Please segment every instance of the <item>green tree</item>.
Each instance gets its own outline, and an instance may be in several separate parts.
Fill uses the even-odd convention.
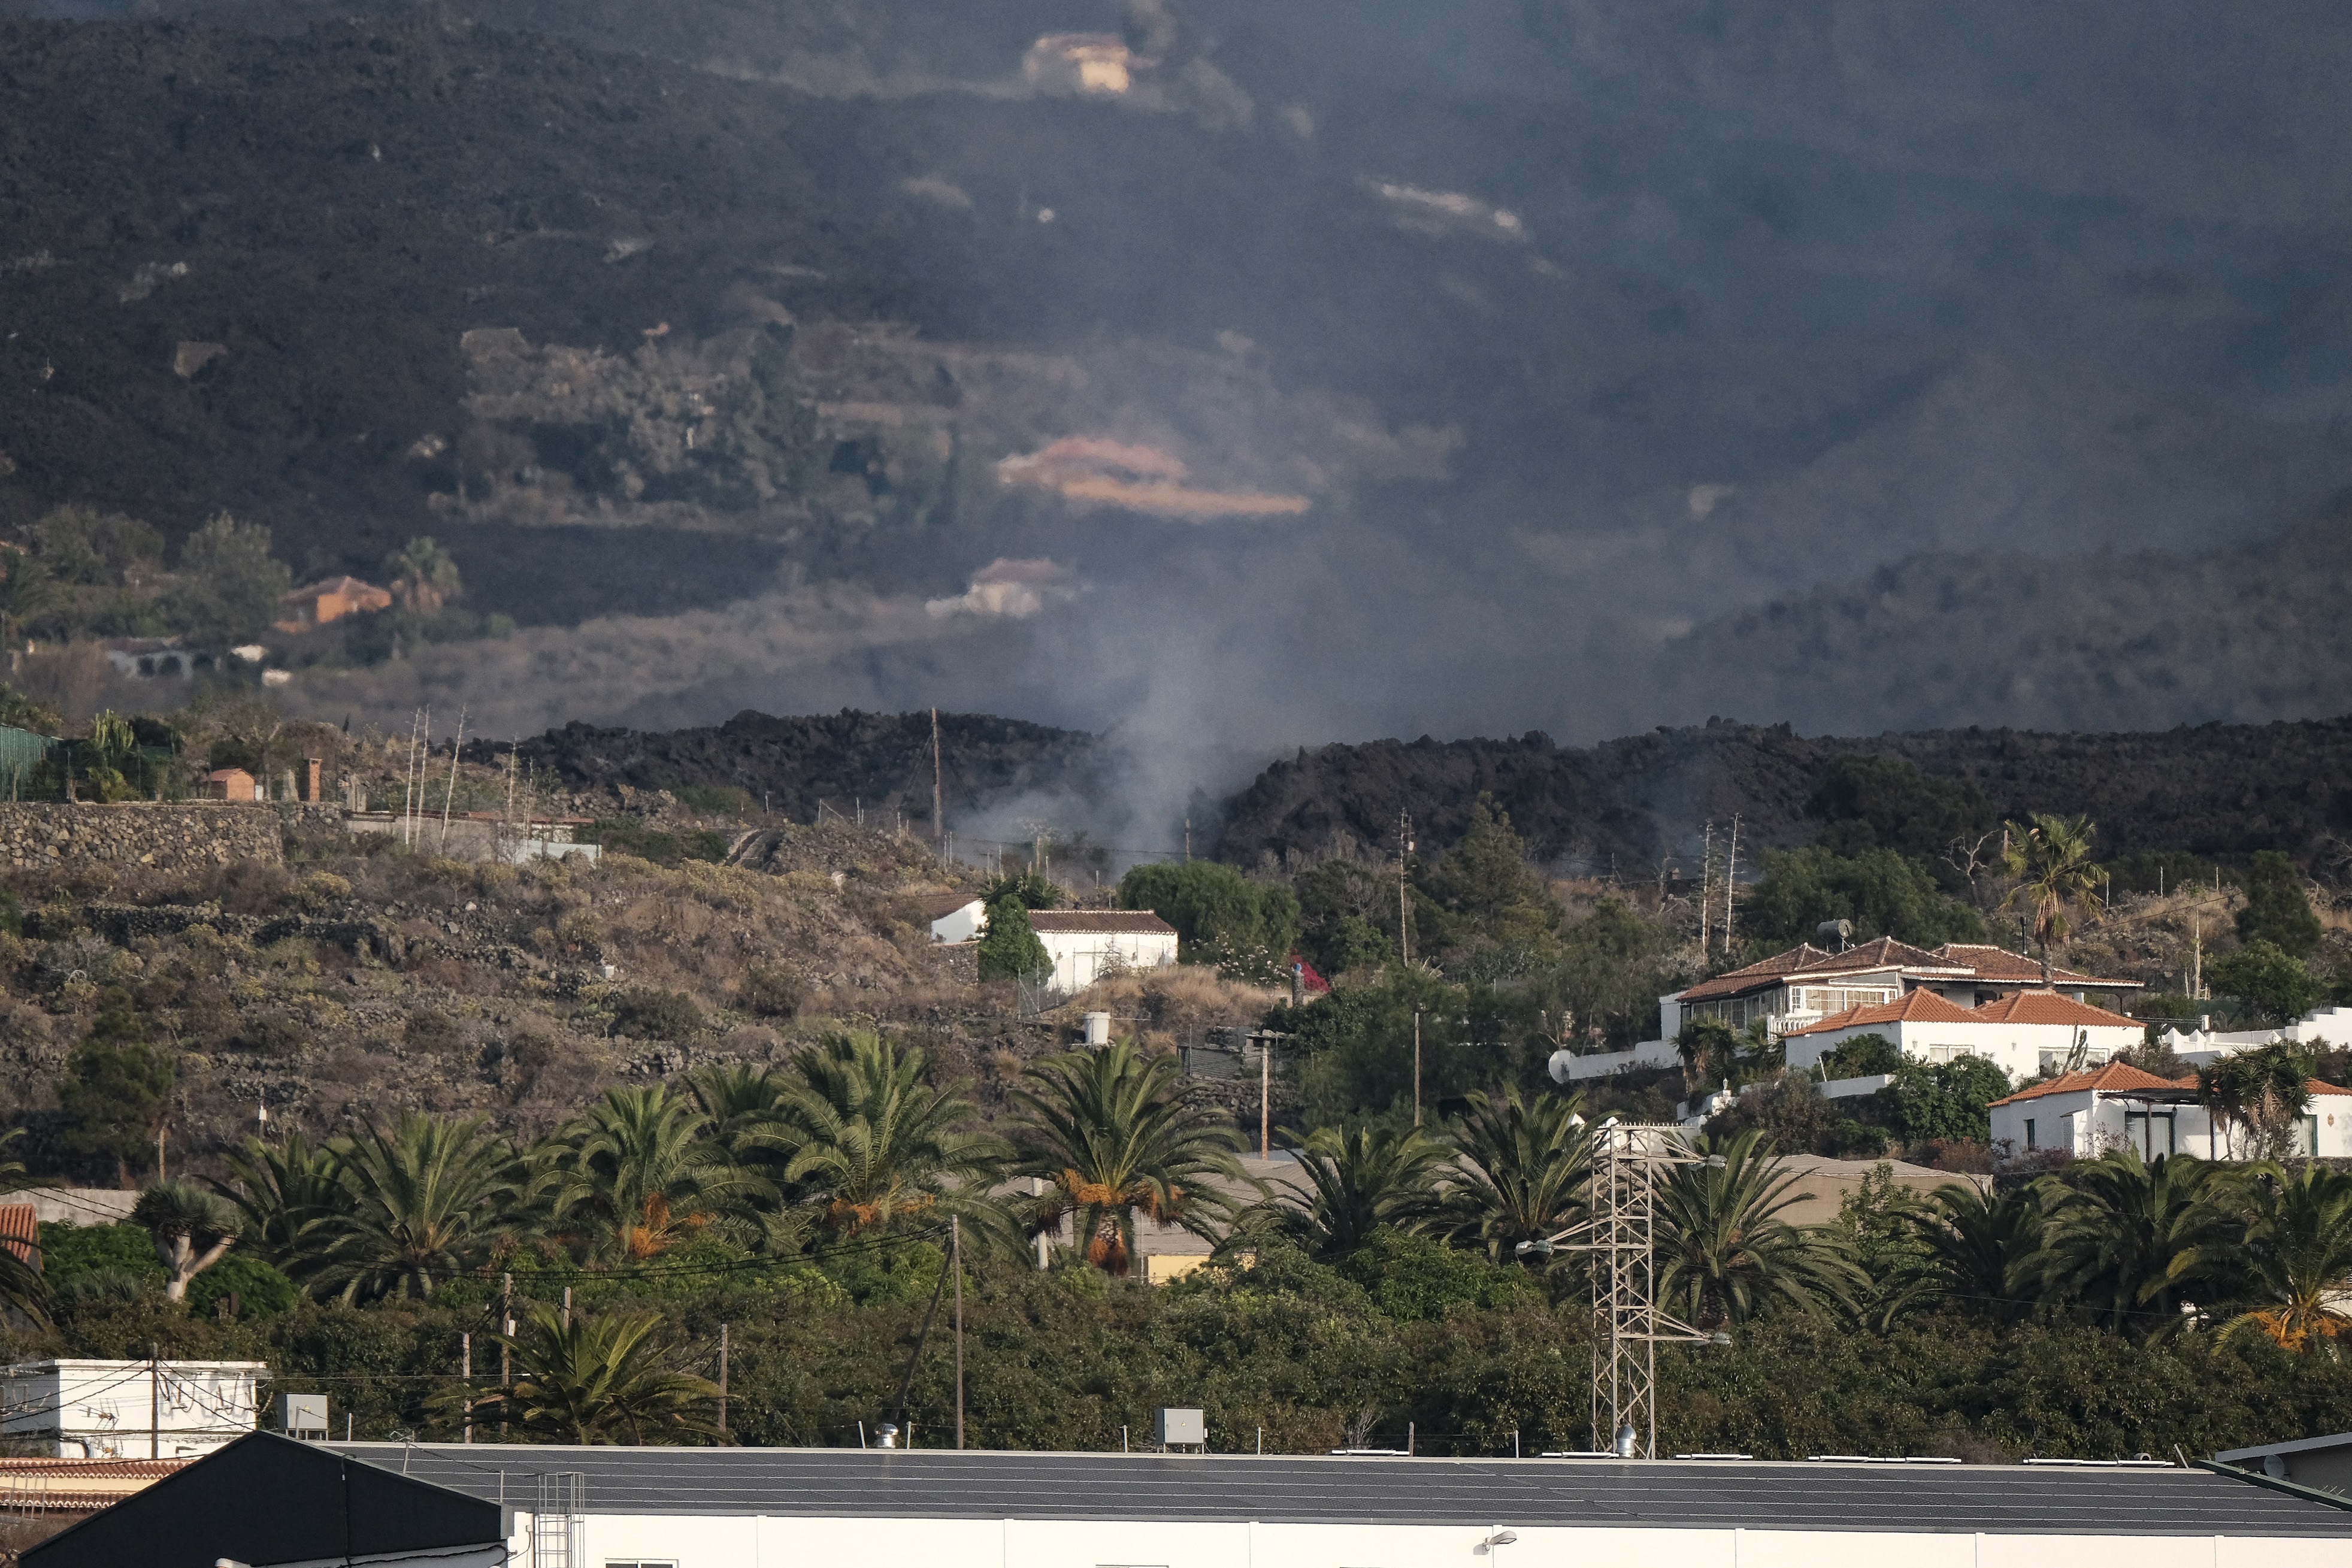
[[[2209,983],[2217,992],[2242,1002],[2259,1021],[2284,1026],[2309,1013],[2326,997],[2326,986],[2305,963],[2266,939],[2257,939],[2234,952],[2212,959],[2204,968]]]
[[[72,1152],[113,1159],[122,1188],[131,1186],[131,1161],[152,1154],[156,1134],[167,1117],[176,1073],[170,1058],[135,1039],[121,1040],[108,1036],[132,1031],[125,1026],[110,1026],[103,1010],[90,1036],[69,1055],[57,1091],[64,1120],[63,1146]]]
[[[2041,1268],[2043,1294],[2081,1302],[2095,1321],[2115,1331],[2148,1339],[2168,1335],[2181,1327],[2180,1300],[2221,1270],[2237,1243],[2213,1165],[2189,1155],[2172,1155],[2146,1163],[2137,1151],[2127,1148],[2075,1163],[2037,1184],[2045,1213]]]
[[[663,1316],[652,1311],[563,1312],[544,1304],[529,1308],[520,1333],[490,1337],[510,1352],[514,1373],[512,1384],[471,1401],[473,1420],[513,1419],[528,1433],[574,1445],[645,1444],[714,1438],[718,1386],[705,1379],[675,1370],[668,1363],[670,1350],[662,1338]],[[440,1401],[446,1408],[467,1404],[467,1391],[453,1390]]]
[[[2308,960],[2317,950],[2326,932],[2305,893],[2301,877],[2293,862],[2283,853],[2267,850],[2255,853],[2245,884],[2246,904],[2236,913],[2235,925],[2242,943],[2268,942],[2294,959]]]
[[[1931,1141],[1987,1142],[1990,1138],[1989,1105],[2011,1091],[2006,1071],[1984,1058],[1966,1054],[1948,1063],[1927,1063],[1906,1059],[1896,1065],[1886,1094],[1892,1098],[1895,1125],[1907,1143],[1916,1147]]]
[[[1548,1239],[1582,1216],[1588,1202],[1592,1154],[1590,1135],[1580,1113],[1581,1097],[1546,1092],[1528,1100],[1514,1088],[1495,1095],[1473,1092],[1468,1110],[1454,1134],[1461,1163],[1452,1204],[1463,1216],[1463,1230],[1497,1260],[1550,1257]]]
[[[2221,1339],[2259,1331],[2284,1350],[2297,1352],[2332,1342],[2352,1329],[2352,1315],[2341,1307],[2346,1280],[2352,1278],[2352,1174],[2314,1163],[2291,1173],[2272,1163],[2256,1170],[2248,1184],[2246,1237],[2241,1258],[2244,1295],[2253,1302],[2223,1327]]]
[[[1560,934],[1549,967],[1525,980],[1525,989],[1540,996],[1548,992],[1564,1011],[1563,1026],[1575,1026],[1607,1047],[1622,1047],[1652,1037],[1656,1026],[1658,995],[1684,983],[1677,972],[1679,938],[1662,922],[1644,916],[1622,899],[1606,895],[1582,918],[1569,924]]]
[[[1025,1220],[1031,1234],[1042,1234],[1073,1215],[1087,1260],[1108,1273],[1125,1273],[1132,1260],[1134,1213],[1202,1234],[1232,1208],[1207,1178],[1242,1179],[1234,1155],[1240,1140],[1222,1113],[1186,1093],[1174,1055],[1139,1056],[1129,1041],[1118,1040],[1106,1049],[1080,1051],[1048,1058],[1031,1068],[1011,1097],[1024,1113],[1012,1136],[1018,1153],[1014,1172],[1042,1178],[1047,1190],[1026,1206]]]
[[[211,1184],[238,1209],[247,1248],[298,1278],[323,1263],[321,1229],[348,1212],[352,1203],[349,1191],[337,1177],[338,1154],[332,1147],[313,1145],[298,1129],[275,1147],[255,1137],[223,1157],[231,1180]]]
[[[1795,1175],[1786,1172],[1760,1134],[1752,1131],[1706,1143],[1706,1161],[1675,1167],[1661,1184],[1655,1209],[1658,1304],[1694,1327],[1711,1331],[1747,1322],[1773,1301],[1808,1311],[1829,1304],[1850,1305],[1864,1276],[1830,1237],[1780,1217],[1804,1197]]]
[[[272,554],[270,531],[263,525],[240,523],[225,512],[216,515],[186,539],[181,551],[175,619],[193,645],[213,648],[241,645],[263,637],[281,613],[281,601],[291,586],[289,570]]]
[[[982,888],[982,896],[984,904],[992,906],[1009,897],[1014,899],[1029,910],[1050,910],[1058,906],[1063,891],[1034,868],[1022,868],[991,879]]]
[[[403,550],[387,557],[384,565],[394,597],[401,606],[418,617],[431,617],[464,591],[457,564],[430,535],[413,538]]]
[[[975,953],[979,980],[1025,980],[1050,972],[1053,963],[1030,921],[1027,906],[1015,896],[988,906],[985,927]]]
[[[2022,1187],[1999,1194],[1969,1183],[1952,1183],[1938,1187],[1904,1217],[1915,1233],[1922,1256],[1889,1282],[1885,1298],[1894,1310],[1940,1309],[1990,1321],[2014,1321],[2032,1310],[2041,1284],[2042,1208],[2033,1194]]]
[[[1823,1054],[1820,1063],[1823,1078],[1831,1079],[1895,1073],[1905,1060],[1898,1047],[1882,1034],[1867,1033],[1849,1037]]]
[[[1744,894],[1740,913],[1740,926],[1751,945],[1773,952],[1815,938],[1820,924],[1840,919],[1853,921],[1856,937],[1864,941],[1885,935],[1917,946],[1985,940],[1986,927],[1975,910],[1947,896],[1926,867],[1888,847],[1864,848],[1849,858],[1817,846],[1789,851],[1765,851],[1763,877]]]
[[[2078,910],[2095,917],[2100,909],[2101,869],[2089,858],[2095,829],[2086,817],[2067,817],[2035,813],[2029,826],[2010,825],[2010,838],[2002,861],[2004,870],[2019,879],[2004,900],[2004,907],[2021,907],[2030,911],[2033,937],[2040,950],[2043,985],[2051,984],[2051,946],[2069,936],[2072,913]]]
[[[236,1209],[213,1193],[185,1182],[165,1182],[145,1188],[132,1210],[131,1221],[147,1231],[166,1270],[165,1295],[170,1301],[185,1300],[190,1284],[197,1275],[221,1260],[238,1237]]]
[[[1283,1182],[1291,1201],[1276,1209],[1312,1257],[1328,1261],[1354,1253],[1382,1227],[1410,1233],[1434,1219],[1441,1208],[1439,1181],[1453,1156],[1447,1147],[1416,1130],[1360,1121],[1344,1128],[1319,1128],[1293,1146],[1307,1183]]]
[[[1956,843],[1970,843],[1995,825],[1990,803],[1972,782],[1930,775],[1907,758],[1849,752],[1826,763],[1805,805],[1808,815],[1822,822],[1822,846],[1842,856],[1857,856],[1874,848],[1889,849],[1922,864],[1939,864]]]
[[[1243,963],[1258,977],[1283,971],[1299,940],[1299,906],[1289,888],[1250,879],[1234,868],[1207,860],[1179,864],[1150,864],[1134,867],[1121,879],[1118,895],[1122,908],[1152,910],[1178,931],[1180,958],[1187,963]]]
[[[413,1110],[402,1112],[388,1133],[371,1124],[362,1134],[337,1151],[337,1175],[351,1195],[349,1209],[330,1217],[320,1232],[324,1244],[319,1281],[352,1300],[391,1295],[431,1296],[438,1281],[487,1261],[512,1239],[522,1191],[520,1164],[509,1143],[488,1131],[487,1118],[444,1118]]]
[[[1507,815],[1495,808],[1490,795],[1483,795],[1475,802],[1464,835],[1422,879],[1422,890],[1442,913],[1425,934],[1425,946],[1445,952],[1447,967],[1469,979],[1486,981],[1517,978],[1555,956],[1563,911],[1543,879],[1527,862],[1523,842],[1512,828]]]
[[[1010,1147],[993,1135],[958,1130],[974,1112],[960,1084],[941,1089],[925,1081],[926,1055],[920,1049],[869,1032],[833,1033],[816,1049],[804,1051],[793,1063],[799,1081],[788,1085],[780,1103],[780,1134],[791,1151],[783,1180],[803,1201],[818,1206],[829,1229],[854,1235],[913,1216],[959,1215],[979,1223],[984,1233],[1003,1227],[1001,1212],[984,1199],[987,1187],[1003,1168]]]
[[[2251,1158],[2277,1161],[2293,1154],[2295,1131],[2309,1106],[2313,1057],[2292,1042],[2275,1041],[2264,1047],[2221,1056],[2198,1069],[2198,1098],[2215,1121],[2230,1131],[2224,1134],[2235,1152],[2236,1129],[2243,1128],[2252,1147],[2242,1152]]]
[[[657,1257],[682,1240],[705,1233],[722,1238],[747,1239],[755,1230],[749,1215],[754,1203],[774,1194],[767,1182],[736,1165],[720,1144],[703,1136],[711,1127],[710,1116],[690,1099],[656,1083],[642,1089],[613,1087],[583,1115],[562,1129],[547,1152],[550,1215],[558,1227],[578,1233],[583,1256],[593,1261],[635,1264]]]
[[[1397,952],[1392,931],[1396,892],[1394,880],[1359,862],[1333,858],[1302,875],[1296,884],[1301,923],[1300,951],[1324,975],[1332,976],[1383,963]]]

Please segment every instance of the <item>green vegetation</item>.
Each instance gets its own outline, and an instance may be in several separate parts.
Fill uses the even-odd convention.
[[[987,906],[985,927],[975,953],[978,975],[982,981],[1024,980],[1051,971],[1051,958],[1029,920],[1029,907],[1019,896],[1006,896]]]
[[[580,842],[593,843],[665,867],[675,867],[688,860],[718,862],[725,859],[729,846],[727,837],[716,831],[687,828],[666,829],[634,817],[602,817],[576,833]]]
[[[2208,983],[2215,992],[2242,1003],[2257,1021],[2275,1025],[2285,1024],[2304,1016],[2326,998],[2328,987],[2305,963],[2266,939],[2256,939],[2234,952],[2220,955],[2205,965]]]
[[[2068,937],[2073,914],[2079,910],[2095,915],[2100,908],[2101,870],[2089,858],[2095,829],[2087,819],[2036,814],[2029,826],[2011,825],[2002,868],[2016,880],[2004,900],[2004,907],[2021,907],[2029,912],[2033,938],[2040,949],[2044,984],[2051,977],[2051,946]]]
[[[2246,904],[2236,914],[2235,924],[2240,940],[2246,944],[2267,943],[2297,960],[2307,960],[2317,951],[2325,931],[2321,921],[2312,909],[2298,870],[2284,854],[2267,850],[2255,854],[2245,885]]]
[[[1119,882],[1118,898],[1123,908],[1152,910],[1178,931],[1180,961],[1212,963],[1237,976],[1269,983],[1286,982],[1299,934],[1299,905],[1292,891],[1280,884],[1252,879],[1231,867],[1206,860],[1180,864],[1154,864],[1134,867]]]
[[[1759,958],[1816,938],[1819,924],[1839,919],[1853,921],[1856,941],[1890,936],[1916,946],[1933,947],[1947,942],[1982,942],[1988,938],[1984,921],[1975,910],[1946,895],[1928,868],[1891,848],[1869,847],[1850,858],[1819,847],[1763,855],[1765,874],[1747,898],[1741,914],[1748,956]]]

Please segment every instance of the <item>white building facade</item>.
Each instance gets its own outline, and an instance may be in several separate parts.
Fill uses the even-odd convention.
[[[104,1459],[173,1458],[206,1455],[257,1426],[257,1381],[268,1373],[261,1363],[59,1360],[11,1365],[0,1371],[0,1436],[51,1458]]]
[[[2195,1078],[2168,1080],[2123,1063],[2111,1063],[2099,1069],[2066,1074],[1991,1103],[1990,1140],[2014,1155],[2053,1151],[2088,1159],[2114,1150],[2130,1147],[2147,1160],[2179,1153],[2210,1159],[2241,1160],[2255,1157],[2244,1129],[2216,1119],[2197,1101]],[[2307,1085],[2311,1099],[2295,1136],[2295,1154],[2330,1158],[2352,1158],[2352,1091],[2313,1079]]]
[[[1029,919],[1052,963],[1050,987],[1065,995],[1082,991],[1108,973],[1158,968],[1177,963],[1179,938],[1176,930],[1151,911],[1108,910],[1032,910]]]
[[[2147,1028],[2137,1021],[2048,991],[2023,991],[1965,1010],[1934,991],[1921,989],[1905,993],[1899,1000],[1854,1008],[1786,1034],[1787,1061],[1791,1068],[1815,1069],[1836,1047],[1861,1036],[1876,1034],[1896,1045],[1906,1060],[1946,1063],[1967,1054],[1992,1061],[2016,1081],[2070,1068],[2104,1066],[2118,1052],[2143,1045]]]

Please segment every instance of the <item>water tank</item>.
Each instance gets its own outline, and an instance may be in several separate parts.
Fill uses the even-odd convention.
[[[1085,1045],[1091,1047],[1107,1047],[1110,1042],[1111,1016],[1107,1012],[1089,1012],[1083,1015]]]
[[[1154,1440],[1162,1447],[1205,1447],[1205,1423],[1202,1410],[1196,1408],[1161,1408],[1155,1414]]]
[[[277,1400],[279,1431],[289,1436],[324,1440],[328,1435],[328,1396],[322,1394],[281,1394]]]

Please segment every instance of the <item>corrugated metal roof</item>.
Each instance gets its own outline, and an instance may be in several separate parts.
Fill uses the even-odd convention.
[[[583,1471],[590,1514],[1346,1522],[2146,1536],[2284,1536],[2352,1539],[2352,1514],[2199,1470],[1944,1466],[1912,1468],[1857,1464],[1492,1460],[741,1448],[641,1448],[357,1444],[336,1450],[482,1499],[532,1497],[539,1473]]]

